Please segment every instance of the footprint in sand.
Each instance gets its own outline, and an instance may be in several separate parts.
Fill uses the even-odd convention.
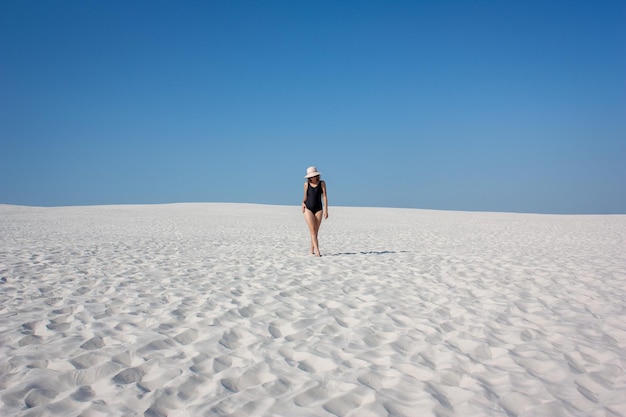
[[[30,391],[27,395],[24,400],[25,405],[29,408],[31,408],[47,404],[56,398],[59,393],[55,391],[50,389],[41,389],[37,388]]]
[[[229,349],[235,350],[241,347],[246,346],[254,342],[255,338],[250,334],[242,331],[238,329],[234,329],[227,332],[225,332],[219,342],[221,345]]]
[[[323,407],[325,410],[337,416],[345,416],[351,411],[357,408],[361,405],[362,401],[360,397],[353,393],[349,393],[340,397],[334,398],[324,404]]]
[[[43,328],[45,327],[42,321],[33,321],[26,323],[22,324],[22,327],[23,333],[40,336],[42,335]]]
[[[296,395],[294,398],[294,403],[301,407],[311,407],[322,402],[325,399],[329,397],[329,393],[327,388],[323,385],[317,385],[300,394]]]
[[[578,391],[589,400],[595,403],[604,403],[613,397],[615,397],[612,384],[597,375],[591,374],[578,376],[574,381]]]
[[[95,336],[84,343],[80,346],[82,349],[89,350],[94,350],[99,349],[105,346],[104,340],[99,336]]]
[[[317,356],[311,356],[299,362],[298,368],[304,371],[316,374],[328,372],[336,368],[337,364],[334,360]]]
[[[95,366],[99,365],[107,360],[106,356],[96,354],[92,353],[87,353],[71,359],[68,361],[77,369],[86,369]]]
[[[188,329],[175,336],[174,338],[177,342],[183,345],[187,345],[190,344],[196,340],[198,336],[198,331],[194,329]]]
[[[86,402],[92,400],[95,396],[95,391],[89,386],[81,386],[72,394],[69,396],[74,400],[80,402]]]
[[[134,368],[129,368],[122,371],[117,374],[113,379],[114,382],[125,385],[137,382],[140,382],[143,377],[146,373],[139,367]]]
[[[119,371],[122,367],[118,364],[113,362],[105,362],[100,365],[93,366],[83,369],[78,369],[70,373],[70,379],[72,382],[73,386],[77,386],[90,385],[109,377]]]
[[[65,322],[57,323],[56,323],[52,321],[50,323],[45,326],[50,330],[54,332],[60,332],[67,331],[70,327],[70,323]]]
[[[357,378],[358,382],[376,391],[380,390],[383,386],[384,376],[380,372],[373,371],[360,376]]]
[[[30,345],[38,345],[42,344],[42,338],[38,336],[28,335],[24,337],[18,342],[18,346],[22,347]]]

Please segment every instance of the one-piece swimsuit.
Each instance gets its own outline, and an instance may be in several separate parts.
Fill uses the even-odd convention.
[[[306,208],[315,214],[323,209],[322,200],[322,196],[323,190],[322,190],[321,182],[315,187],[311,186],[311,184],[307,184],[307,197],[305,203]]]

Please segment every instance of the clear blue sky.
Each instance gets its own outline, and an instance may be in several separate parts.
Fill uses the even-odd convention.
[[[244,202],[299,205],[306,167],[315,164],[327,180],[330,205],[556,213],[626,213],[626,1],[355,1],[29,1],[7,0],[0,2],[0,203],[36,206],[182,202]]]

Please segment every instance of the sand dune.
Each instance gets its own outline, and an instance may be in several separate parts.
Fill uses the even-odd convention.
[[[0,416],[438,416],[626,416],[626,216],[570,216],[429,211],[425,210],[331,207],[330,220],[323,222],[320,239],[321,259],[309,255],[308,232],[298,207],[233,204],[178,204],[172,205],[39,208],[0,206]]]

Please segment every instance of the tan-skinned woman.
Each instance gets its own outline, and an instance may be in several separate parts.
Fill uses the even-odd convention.
[[[321,175],[314,166],[307,168],[307,173],[305,177],[308,181],[304,183],[304,197],[302,203],[302,211],[310,232],[311,238],[311,253],[321,257],[318,241],[318,233],[323,218],[328,219],[328,202],[325,181],[321,180]]]

